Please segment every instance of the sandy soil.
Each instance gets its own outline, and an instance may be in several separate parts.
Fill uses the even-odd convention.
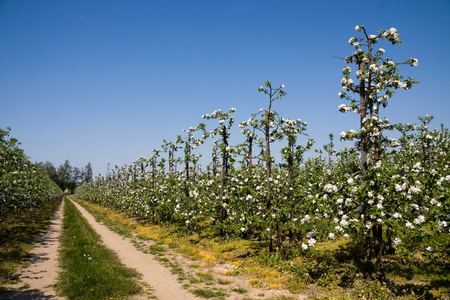
[[[151,290],[151,296],[161,300],[193,299],[202,299],[195,296],[182,287],[182,283],[177,280],[177,275],[172,274],[169,269],[156,260],[153,255],[144,253],[136,249],[128,238],[123,237],[115,233],[102,224],[95,221],[94,217],[78,204],[72,201],[93,228],[101,237],[105,246],[115,251],[123,263],[129,267],[135,269],[142,274],[142,281],[145,282],[144,287]],[[62,204],[53,218],[47,233],[39,239],[34,250],[32,251],[29,266],[21,270],[21,282],[13,286],[11,292],[0,295],[0,299],[64,299],[56,295],[53,287],[56,280],[58,269],[58,255],[59,239],[62,227]],[[228,290],[226,299],[235,300],[246,298],[263,299],[269,299],[283,294],[291,296],[287,291],[263,290],[250,287],[246,282],[249,278],[225,276],[220,274],[234,267],[230,265],[215,265],[201,264],[200,269],[193,270],[188,266],[194,263],[185,257],[168,249],[169,255],[181,265],[185,271],[193,273],[201,271],[213,274],[216,280],[219,278],[229,281],[229,285],[222,287]],[[242,287],[248,291],[244,295],[229,291],[233,287]],[[296,295],[294,299],[306,299],[306,295]],[[147,299],[147,295],[139,295],[135,299]],[[152,240],[144,243],[153,244]]]

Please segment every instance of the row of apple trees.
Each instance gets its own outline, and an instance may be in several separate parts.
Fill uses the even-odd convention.
[[[39,164],[32,163],[19,146],[20,144],[17,139],[10,137],[10,127],[5,130],[0,128],[0,211],[1,215],[6,215],[23,208],[38,205],[43,202],[49,201],[61,196],[63,192],[53,181],[48,178],[47,174]]]
[[[340,98],[349,102],[338,107],[341,112],[353,112],[360,117],[360,130],[343,131],[340,136],[341,140],[355,140],[355,147],[336,152],[331,134],[329,144],[323,147],[329,159],[322,159],[322,152],[318,157],[305,159],[303,154],[312,147],[313,141],[304,137],[301,144],[298,139],[306,135],[306,121],[282,118],[273,108],[274,104],[285,96],[284,84],[275,88],[269,80],[257,90],[267,97],[267,106],[238,125],[241,129],[241,144],[230,145],[230,133],[235,121],[233,108],[227,112],[220,110],[203,116],[205,122],[187,130],[174,141],[167,141],[149,158],[140,158],[131,164],[116,169],[105,177],[100,176],[78,188],[76,193],[78,197],[123,210],[132,215],[158,222],[183,226],[190,232],[213,228],[222,237],[239,235],[244,238],[255,237],[268,241],[270,251],[282,251],[288,245],[296,244],[307,252],[321,240],[331,240],[339,237],[361,241],[365,252],[365,278],[372,278],[374,257],[377,278],[383,279],[385,275],[382,256],[388,249],[408,257],[418,251],[427,258],[439,259],[447,255],[450,217],[450,137],[447,128],[430,129],[431,116],[420,117],[418,124],[392,124],[380,115],[398,89],[410,89],[417,81],[410,77],[404,78],[399,70],[402,65],[418,66],[418,61],[414,58],[398,63],[384,56],[385,49],[373,49],[379,40],[386,40],[394,45],[401,43],[396,29],[382,30],[376,35],[368,35],[363,25],[356,28],[363,36],[359,38],[353,36],[349,42],[357,50],[342,60],[349,65],[355,64],[357,70],[353,75],[350,66],[344,67]],[[211,145],[211,162],[204,171],[198,167],[199,147],[206,143]],[[275,142],[283,143],[282,160],[277,162],[271,152],[271,145]],[[400,132],[398,139],[388,138],[386,131]],[[319,222],[326,222],[327,226],[313,227]]]

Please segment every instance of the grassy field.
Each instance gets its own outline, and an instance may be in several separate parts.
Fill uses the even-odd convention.
[[[194,268],[201,263],[212,265],[227,263],[235,267],[228,275],[245,275],[251,278],[248,282],[251,286],[264,289],[286,289],[293,293],[305,293],[316,299],[324,298],[351,299],[363,298],[370,299],[450,299],[450,262],[445,258],[438,261],[425,261],[420,258],[404,260],[395,254],[386,256],[385,264],[387,272],[387,280],[383,282],[362,280],[362,250],[358,243],[341,240],[319,243],[314,251],[305,255],[295,246],[288,250],[287,257],[283,258],[276,253],[268,253],[265,242],[236,239],[222,240],[209,234],[207,229],[200,235],[187,235],[184,230],[173,226],[165,226],[143,223],[127,217],[122,213],[84,201],[78,200],[81,204],[115,231],[129,236],[133,234],[142,239],[150,239],[156,241],[157,245],[147,250],[153,254],[165,252],[163,247],[155,247],[159,245],[164,245],[190,258]],[[189,289],[196,280],[205,281],[204,276],[186,274],[179,268],[179,278],[186,281],[185,287]],[[193,289],[194,293],[205,298],[221,298],[222,290]],[[237,293],[246,289],[235,288]]]
[[[81,215],[80,213],[70,201],[66,201],[64,211],[63,230],[61,242],[60,259],[60,264],[62,271],[58,276],[57,290],[60,294],[71,299],[123,299],[142,292],[142,288],[138,282],[140,274],[133,270],[122,265],[115,253],[111,250],[103,246],[99,236]]]
[[[47,228],[51,218],[54,214],[61,203],[62,197],[49,202],[43,203],[39,205],[20,210],[10,214],[0,216],[0,293],[4,290],[6,284],[16,283],[18,279],[17,270],[23,263],[24,258],[29,254],[33,247],[33,243],[39,234],[43,232]]]

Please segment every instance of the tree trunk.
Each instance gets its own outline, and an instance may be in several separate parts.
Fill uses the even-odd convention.
[[[226,128],[225,126],[222,126],[222,140],[224,145],[222,153],[222,159],[221,178],[220,195],[222,207],[221,210],[222,210],[221,217],[221,222],[223,222],[227,217],[227,212],[225,208],[223,206],[224,202],[226,203],[224,200],[225,192],[226,178],[228,175],[228,153],[227,149],[228,145],[227,137]],[[226,234],[223,230],[222,228],[221,230],[221,237],[224,238]]]
[[[384,246],[382,224],[377,224],[373,226],[373,232],[375,247],[376,263],[376,267],[377,271],[376,272],[377,278],[381,283],[385,278],[385,272],[382,257]]]
[[[288,144],[290,151],[287,161],[288,163],[288,186],[291,187],[293,182],[294,162],[293,153],[294,149],[294,145],[290,142]],[[289,242],[292,243],[294,238],[293,232],[292,230],[292,226],[290,226],[289,229]],[[290,222],[294,222],[293,221],[294,214],[292,209],[290,212]],[[292,201],[291,197],[292,192],[291,194],[290,188],[287,192],[289,200]]]
[[[365,126],[363,121],[366,117],[367,109],[367,102],[365,88],[365,83],[364,79],[360,79],[359,89],[360,99],[360,116],[361,138],[360,144],[361,148],[361,159],[362,175],[364,176],[368,168],[367,158],[368,154],[368,138]],[[365,235],[364,240],[364,250],[365,254],[364,263],[364,273],[363,277],[367,280],[372,280],[371,271],[371,254],[372,246],[370,229],[368,229]],[[365,65],[363,61],[359,61],[359,69],[363,74],[364,72]]]
[[[253,153],[252,146],[253,137],[249,137],[249,138],[248,142],[249,140],[248,153],[248,162],[247,166],[252,165],[252,157]]]
[[[372,247],[371,240],[371,235],[370,230],[369,228],[366,232],[364,239],[364,250],[365,254],[364,263],[364,271],[363,278],[366,280],[372,280],[371,271],[372,267],[371,266],[371,251]]]
[[[362,79],[359,86],[360,90],[360,125],[361,129],[365,129],[365,125],[364,125],[363,121],[366,117],[367,109],[367,104],[365,88],[365,81]],[[368,140],[367,133],[365,130],[361,132],[361,143],[360,141],[361,149],[361,154],[362,174],[364,175],[366,172],[368,167],[367,163],[368,145]],[[359,70],[364,73],[364,62],[360,62],[359,66]]]
[[[270,119],[270,106],[265,115],[266,122],[265,127],[265,133],[266,147],[265,151],[266,161],[266,180],[267,194],[266,203],[267,217],[269,217],[271,213],[271,205],[272,207],[271,198],[271,172],[270,149],[270,129],[269,125]],[[272,237],[273,227],[271,224],[269,227],[269,252],[273,252],[273,241]]]
[[[190,148],[189,148],[190,146],[188,142],[189,141],[186,141],[185,146],[185,169],[186,181],[190,180],[189,179],[189,164]]]
[[[271,171],[270,150],[270,129],[269,124],[270,120],[269,116],[270,112],[270,108],[269,111],[265,113],[266,122],[267,122],[265,126],[265,135],[266,147],[265,151],[266,161],[266,179],[267,195],[266,204],[267,212],[270,213],[271,209]]]
[[[172,159],[173,161],[173,154],[172,150],[169,150],[169,174],[172,174],[173,168],[172,163],[173,163]]]
[[[216,146],[214,146],[213,149],[212,167],[212,174],[213,180],[215,180],[216,174]]]
[[[386,244],[387,249],[387,253],[390,254],[394,254],[395,252],[395,248],[393,247],[392,238],[392,232],[390,228],[390,226],[387,226],[386,232],[387,242],[387,246]]]
[[[429,140],[428,141],[428,137],[427,140],[425,153],[425,156],[428,160],[428,165],[429,169],[432,169],[433,167],[431,153],[432,153]],[[428,136],[429,134],[428,127],[426,127],[426,135]]]

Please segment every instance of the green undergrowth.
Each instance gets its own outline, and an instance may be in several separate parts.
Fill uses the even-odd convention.
[[[241,275],[250,277],[247,283],[254,288],[267,289],[288,289],[293,295],[303,293],[314,295],[316,299],[345,299],[450,299],[450,263],[447,258],[436,261],[427,261],[420,257],[410,259],[406,261],[396,254],[387,255],[384,264],[388,275],[383,282],[362,280],[363,260],[363,251],[360,243],[344,239],[320,242],[311,251],[303,251],[298,244],[290,244],[284,248],[282,256],[279,252],[268,253],[266,241],[235,239],[222,240],[206,229],[202,230],[200,234],[187,234],[186,229],[171,225],[155,225],[127,217],[122,213],[81,200],[77,200],[95,216],[114,229],[135,235],[140,240],[151,240],[157,243],[142,250],[155,255],[178,275],[180,280],[184,280],[184,286],[200,297],[206,298],[210,297],[219,299],[224,297],[210,285],[217,283],[219,289],[228,283],[225,279],[218,279],[212,283],[209,276],[196,270],[202,265],[211,266],[227,264],[233,266],[224,275],[236,276]],[[192,271],[189,275],[164,253],[163,245],[189,258],[195,262],[189,266]],[[245,287],[227,287],[227,293],[244,293]],[[196,287],[197,283],[202,283],[204,287]],[[317,224],[318,228],[328,224]],[[135,243],[139,247],[140,241]]]
[[[202,298],[208,298],[221,299],[225,299],[226,293],[223,289],[211,288],[213,289],[207,288],[197,288],[192,290],[193,294]]]
[[[19,277],[16,273],[19,267],[23,264],[24,260],[32,249],[36,238],[48,228],[51,218],[55,213],[61,203],[62,197],[52,201],[44,202],[36,206],[20,209],[10,214],[0,215],[0,293],[6,289],[6,285],[16,283]]]
[[[64,212],[63,229],[61,241],[60,258],[60,263],[61,271],[58,278],[57,289],[60,294],[70,299],[123,299],[142,292],[142,288],[138,282],[140,275],[137,271],[126,267],[122,264],[114,252],[103,245],[99,236],[81,215],[81,214],[70,201],[66,201]]]

